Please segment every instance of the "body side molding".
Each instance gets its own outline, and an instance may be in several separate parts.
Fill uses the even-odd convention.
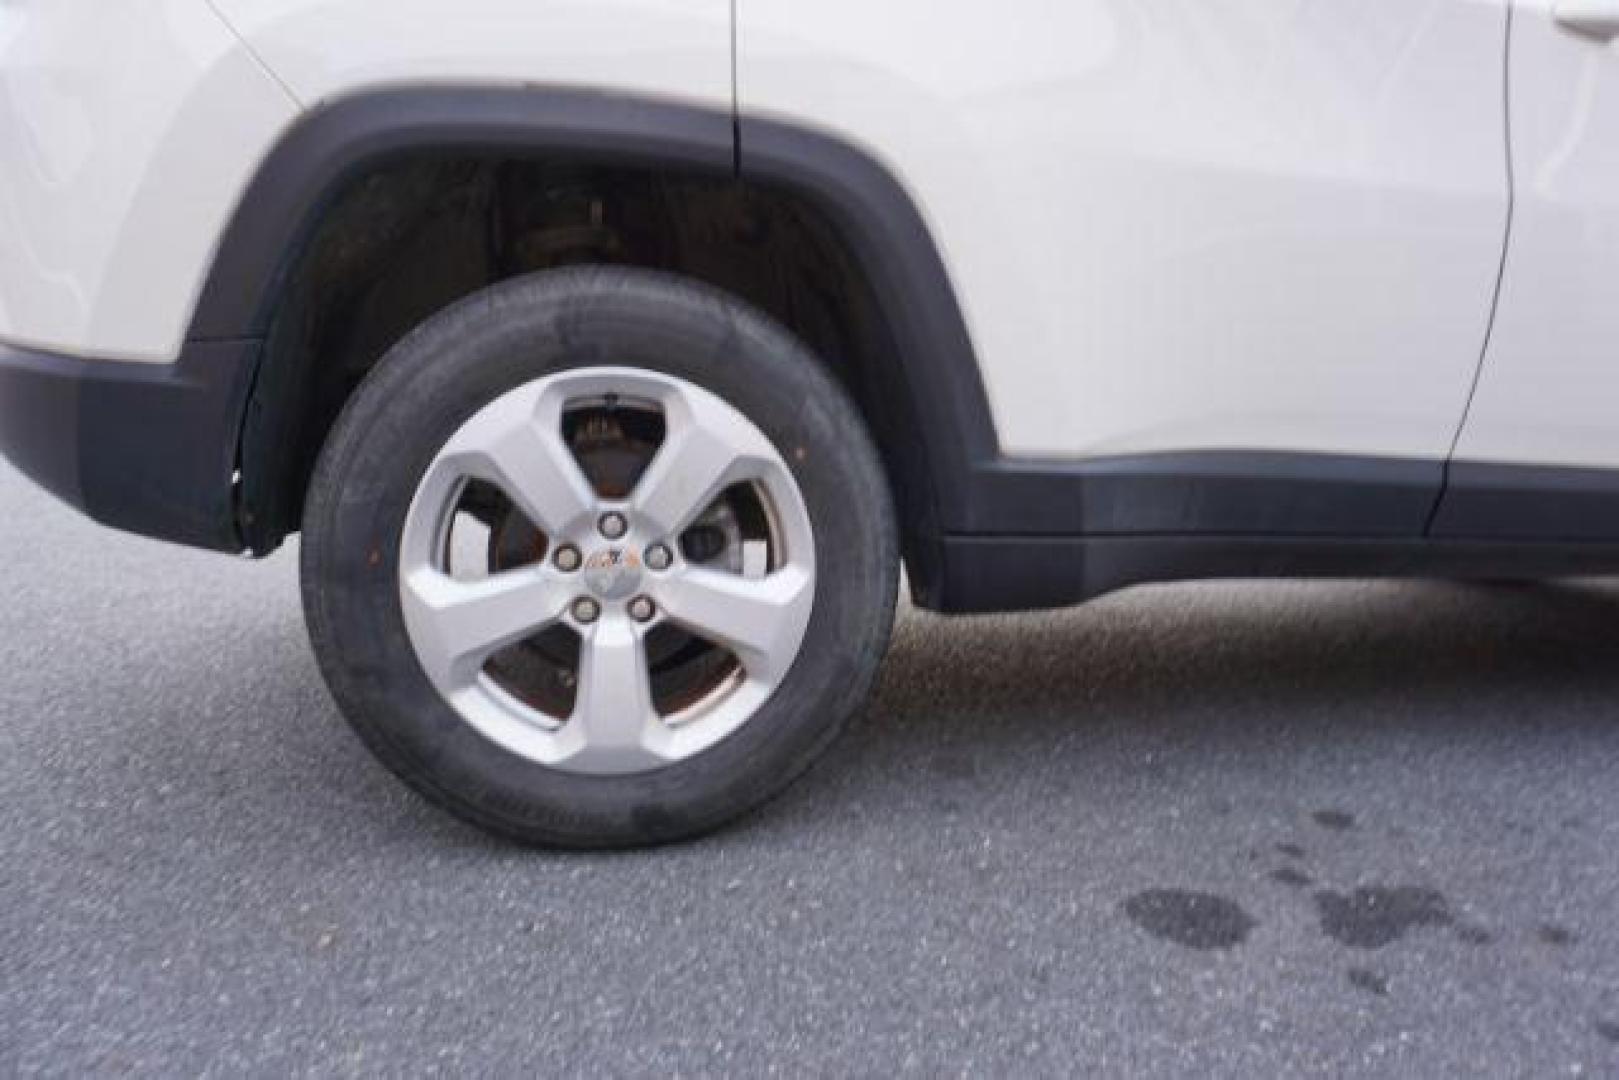
[[[1434,519],[1430,535],[1436,538],[1475,539],[1482,538],[1536,542],[1611,540],[1619,536],[1619,471],[1600,468],[1493,463],[1462,460],[1450,463],[1446,491]]]

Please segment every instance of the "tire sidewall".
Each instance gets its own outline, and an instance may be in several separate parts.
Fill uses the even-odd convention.
[[[364,740],[404,780],[466,818],[517,838],[555,844],[630,844],[672,839],[699,832],[768,798],[804,769],[837,733],[869,687],[890,629],[898,557],[892,508],[875,451],[852,403],[811,354],[784,329],[724,294],[669,276],[641,271],[595,269],[545,272],[492,287],[434,316],[390,350],[351,397],[317,464],[306,511],[302,552],[305,606],[318,658],[336,699]],[[814,605],[799,655],[771,697],[734,732],[700,754],[649,773],[591,777],[547,767],[498,746],[460,717],[425,677],[406,633],[399,598],[399,537],[419,480],[441,447],[466,420],[495,397],[532,380],[569,369],[606,365],[644,368],[687,380],[723,398],[760,428],[786,461],[810,514],[817,566]]]

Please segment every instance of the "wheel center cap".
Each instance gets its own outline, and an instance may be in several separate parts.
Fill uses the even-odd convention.
[[[641,558],[633,551],[621,548],[609,548],[595,551],[584,561],[583,574],[588,587],[602,599],[613,600],[628,596],[638,588],[642,572]]]

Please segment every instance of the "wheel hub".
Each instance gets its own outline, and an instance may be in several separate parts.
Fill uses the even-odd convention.
[[[636,552],[627,548],[604,548],[594,552],[584,561],[583,572],[584,581],[593,593],[604,600],[620,600],[636,592],[642,580],[642,560]]]

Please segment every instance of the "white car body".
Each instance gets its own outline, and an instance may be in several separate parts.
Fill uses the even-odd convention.
[[[938,249],[970,336],[1000,456],[1061,466],[1143,455],[1232,451],[1609,469],[1619,467],[1619,303],[1619,53],[1603,37],[1604,0],[1556,10],[1550,0],[1147,0],[1019,0],[1012,4],[764,0],[574,0],[392,0],[50,0],[9,0],[0,18],[0,342],[71,356],[165,366],[178,358],[226,225],[270,151],[305,118],[360,95],[405,87],[568,88],[687,105],[808,128],[870,154],[910,197]]]

